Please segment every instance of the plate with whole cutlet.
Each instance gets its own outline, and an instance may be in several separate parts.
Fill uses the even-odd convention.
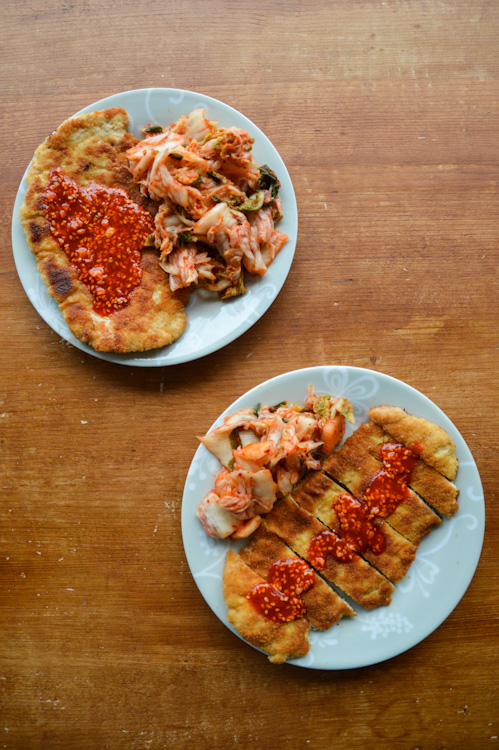
[[[485,514],[482,484],[472,454],[456,427],[435,403],[409,385],[378,372],[348,366],[321,366],[285,373],[255,387],[231,404],[204,435],[187,474],[182,503],[182,536],[188,564],[202,596],[223,623],[272,662],[328,670],[356,668],[382,662],[415,646],[443,623],[464,596],[478,564],[483,541]]]
[[[14,257],[21,283],[39,315],[64,339],[89,354],[118,363],[137,366],[165,366],[191,361],[220,349],[244,333],[265,313],[283,286],[293,259],[297,233],[297,208],[293,187],[284,163],[272,143],[256,125],[234,108],[200,93],[174,89],[144,89],[120,93],[96,102],[66,120],[39,145],[20,185],[13,212],[12,235]]]

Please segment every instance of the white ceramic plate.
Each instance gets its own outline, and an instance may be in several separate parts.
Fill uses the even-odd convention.
[[[436,629],[449,615],[463,596],[474,574],[482,547],[485,519],[484,501],[480,478],[473,458],[463,438],[449,419],[433,402],[413,388],[389,376],[360,368],[333,366],[308,368],[280,375],[254,388],[234,402],[211,427],[219,426],[227,414],[262,403],[273,404],[285,400],[304,403],[309,384],[313,384],[317,393],[346,396],[353,404],[357,425],[368,419],[367,412],[372,406],[387,403],[405,408],[409,412],[435,422],[446,429],[456,443],[459,469],[456,483],[460,491],[458,512],[435,530],[421,542],[414,562],[405,578],[397,585],[390,605],[369,612],[354,604],[357,617],[342,620],[328,631],[310,633],[311,648],[307,656],[290,662],[298,666],[319,669],[346,669],[366,666],[389,659],[413,647]],[[246,543],[216,540],[207,535],[195,515],[197,504],[213,486],[214,479],[221,467],[216,458],[200,445],[190,466],[185,485],[182,508],[182,535],[189,567],[202,595],[214,612],[229,628],[222,591],[222,574],[227,548],[238,549]],[[353,430],[352,425],[347,426],[346,438]]]
[[[80,111],[84,113],[120,106],[126,109],[130,118],[130,131],[141,137],[140,129],[150,123],[168,125],[197,107],[205,107],[208,117],[224,126],[234,125],[246,129],[254,139],[253,150],[256,161],[261,165],[266,164],[275,171],[281,183],[281,196],[284,216],[279,225],[279,229],[290,237],[263,278],[247,278],[247,294],[226,302],[200,292],[191,295],[187,308],[188,323],[182,336],[170,346],[144,353],[124,355],[98,352],[77,340],[70,332],[56,303],[47,293],[45,285],[37,271],[35,259],[29,249],[19,218],[19,211],[27,191],[26,172],[19,188],[14,208],[12,227],[12,242],[16,266],[22,285],[35,308],[48,325],[63,338],[86,353],[109,361],[132,366],[165,366],[188,362],[212,353],[233,341],[249,329],[268,309],[281,289],[287,276],[294,256],[297,234],[297,207],[293,187],[287,170],[276,149],[258,127],[238,111],[215,99],[190,91],[158,88],[127,91],[101,100]]]

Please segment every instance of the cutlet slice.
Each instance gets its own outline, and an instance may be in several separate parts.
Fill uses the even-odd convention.
[[[370,609],[390,603],[394,587],[383,575],[357,554],[353,553],[351,561],[339,562],[330,555],[325,556],[325,566],[320,568],[320,573],[329,581],[337,586],[348,596],[366,608]],[[268,529],[278,535],[294,552],[312,565],[310,544],[326,530],[338,541],[339,537],[332,532],[323,524],[306,511],[301,508],[288,496],[278,501],[270,513],[265,516],[265,522]]]
[[[364,507],[333,480],[322,472],[310,472],[302,484],[292,492],[292,497],[300,508],[307,511],[335,532],[341,537],[342,530],[336,507],[345,495],[360,507]],[[378,554],[370,550],[361,553],[363,557],[379,570],[392,581],[397,582],[403,578],[414,559],[417,547],[394,529],[381,518],[375,518],[373,523],[385,538],[386,544],[384,551]]]
[[[409,486],[437,511],[448,517],[454,515],[459,507],[457,498],[459,494],[457,487],[434,468],[430,466],[419,458],[416,462],[409,481]],[[369,451],[375,458],[379,458],[379,447],[385,443],[393,441],[393,437],[383,430],[381,426],[371,421],[359,425],[358,431],[362,431],[370,443],[365,445]]]
[[[362,432],[357,429],[345,442],[341,448],[329,456],[323,463],[323,470],[352,493],[356,499],[363,503],[364,493],[368,488],[374,478],[383,468],[383,463],[374,458],[369,452],[369,441]],[[428,505],[409,489],[408,495],[389,516],[383,519],[391,526],[416,546],[435,527],[441,524],[441,518],[430,509]]]
[[[319,576],[315,575],[315,581],[312,587],[300,594],[306,608],[305,616],[312,626],[319,630],[327,630],[344,616],[355,616],[353,609]],[[240,551],[240,556],[245,563],[260,576],[267,580],[269,571],[273,564],[288,559],[301,559],[277,536],[266,528],[265,520],[250,540],[249,544]]]
[[[274,663],[282,663],[288,659],[301,657],[307,654],[309,649],[309,643],[307,637],[310,627],[309,622],[303,618],[281,623],[272,621],[260,614],[247,598],[248,594],[257,586],[265,582],[263,578],[248,567],[236,552],[230,549],[227,553],[223,577],[223,591],[225,602],[228,608],[227,619],[244,639],[269,655],[269,660]]]
[[[422,418],[413,415],[398,407],[385,405],[370,408],[369,415],[371,419],[399,442],[407,446],[418,442],[422,449],[422,458],[431,466],[451,480],[455,479],[457,475],[458,465],[456,454],[456,447],[453,441],[445,430],[439,426]]]

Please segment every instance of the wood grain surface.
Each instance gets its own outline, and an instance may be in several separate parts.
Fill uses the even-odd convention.
[[[204,748],[477,748],[499,747],[498,650],[498,354],[499,4],[494,0],[362,0],[248,2],[223,0],[155,3],[125,0],[3,0],[0,7],[2,116],[1,225],[1,343],[0,434],[2,465],[0,513],[0,748],[30,750]],[[485,492],[487,527],[481,560],[469,590],[449,618],[424,642],[388,662],[354,671],[325,672],[270,665],[265,657],[233,635],[209,610],[189,572],[181,541],[180,514],[184,480],[200,435],[232,400],[267,378],[301,367],[327,364],[355,365],[392,375],[422,391],[442,408],[465,437],[477,463]],[[290,171],[299,205],[299,231],[295,259],[283,289],[268,312],[236,342],[197,362],[168,368],[134,368],[104,362],[65,343],[35,312],[18,279],[11,250],[10,224],[17,187],[37,145],[68,116],[105,96],[130,89],[161,86],[189,89],[221,99],[253,120],[275,144]]]

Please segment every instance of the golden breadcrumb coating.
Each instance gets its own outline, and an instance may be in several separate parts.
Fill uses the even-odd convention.
[[[37,261],[37,266],[51,296],[56,300],[72,333],[81,341],[99,351],[124,353],[159,348],[176,340],[183,332],[186,324],[185,303],[187,299],[185,294],[171,293],[167,275],[159,266],[157,254],[152,250],[143,251],[141,264],[142,278],[140,284],[132,291],[128,305],[108,315],[101,315],[93,309],[94,302],[90,291],[70,263],[66,254],[51,234],[43,193],[53,170],[58,168],[83,187],[95,182],[106,187],[123,189],[133,201],[154,213],[155,205],[140,194],[139,186],[135,185],[128,169],[125,153],[137,140],[128,131],[129,122],[127,112],[119,107],[81,115],[68,119],[37,148],[28,177],[28,190],[21,211],[21,220],[29,246]]]
[[[325,567],[319,571],[325,578],[336,585],[348,596],[367,609],[389,604],[394,590],[393,584],[356,553],[349,562],[338,562],[331,556],[327,556]],[[266,526],[285,541],[300,557],[310,562],[309,548],[311,543],[326,527],[309,513],[303,510],[288,496],[277,502],[273,509],[265,518]]]
[[[362,430],[357,429],[345,442],[340,449],[327,458],[323,465],[323,470],[343,486],[347,487],[354,497],[362,502],[364,494],[374,478],[383,467],[383,463],[374,458],[369,451],[370,441]],[[409,488],[408,495],[389,516],[384,519],[391,526],[416,546],[435,527],[441,524],[441,518],[421,499]]]
[[[459,490],[455,485],[434,468],[430,466],[422,459],[417,459],[408,482],[410,487],[416,492],[430,505],[436,510],[448,517],[454,515],[459,508],[458,501]],[[375,458],[379,457],[379,447],[386,443],[393,442],[393,438],[378,425],[370,421],[360,425],[358,429],[363,431],[370,443],[367,447],[369,451]]]
[[[304,656],[308,653],[309,647],[307,636],[310,629],[310,624],[306,619],[302,618],[283,623],[276,622],[269,620],[259,613],[246,597],[249,592],[259,584],[264,583],[264,579],[248,567],[236,552],[230,549],[227,553],[223,577],[223,591],[225,602],[228,608],[227,619],[244,639],[269,655],[269,660],[273,663],[279,664],[289,659]]]
[[[340,536],[342,535],[340,523],[335,510],[335,504],[338,499],[348,493],[333,480],[321,472],[311,472],[300,486],[292,493],[292,497],[299,506],[310,513]],[[373,522],[383,534],[386,541],[385,550],[379,554],[369,551],[362,552],[362,556],[394,583],[401,580],[414,560],[417,548],[382,519],[378,518]]]
[[[327,630],[344,616],[355,616],[355,612],[326,582],[316,575],[314,585],[300,595],[306,607],[305,616],[314,628],[321,630]],[[241,559],[253,570],[266,580],[271,566],[278,561],[289,559],[301,559],[276,535],[267,529],[264,520],[262,524],[250,540],[249,544],[240,551]]]
[[[438,470],[446,477],[451,480],[455,479],[457,475],[458,465],[456,454],[456,447],[453,441],[445,430],[432,422],[408,413],[403,409],[393,406],[381,405],[370,409],[369,414],[371,419],[399,442],[407,446],[418,442],[422,448],[422,458],[431,466]]]

